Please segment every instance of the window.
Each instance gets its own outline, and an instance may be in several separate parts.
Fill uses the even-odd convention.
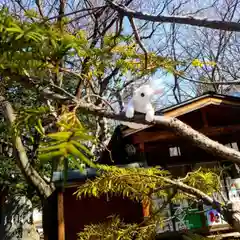
[[[236,142],[234,142],[230,143],[224,145],[230,148],[232,148],[236,150],[239,150],[238,145]]]
[[[171,174],[173,177],[178,178],[180,177],[181,178],[185,177],[186,175],[190,170],[190,165],[171,165],[173,166],[168,166],[167,169]]]
[[[169,150],[170,157],[179,156],[181,155],[180,148],[181,147],[170,147]]]

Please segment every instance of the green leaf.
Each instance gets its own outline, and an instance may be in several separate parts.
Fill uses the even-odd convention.
[[[70,132],[56,132],[58,133],[53,133],[46,135],[49,137],[56,140],[67,140],[71,137],[72,133]]]
[[[40,33],[32,32],[31,32],[27,34],[27,37],[37,42],[38,42],[42,40],[42,37]]]
[[[51,38],[50,41],[53,47],[56,48],[57,48],[57,44],[54,39]]]
[[[35,127],[36,129],[42,136],[45,135],[45,130],[42,125],[42,123],[40,117],[37,122],[37,125]]]
[[[67,144],[67,142],[63,142],[65,143],[62,143],[54,145],[47,147],[41,147],[39,150],[39,152],[49,152],[54,150],[58,150],[66,148]]]
[[[68,143],[66,148],[67,148],[68,153],[74,156],[79,158],[82,162],[88,165],[88,166],[95,167],[95,164],[80,152],[73,144],[69,143]]]
[[[25,187],[26,186],[22,183],[18,183],[17,185],[16,183],[16,188],[20,189],[24,189]]]
[[[92,196],[97,197],[98,196],[97,192],[98,194],[97,187],[93,186],[91,190],[92,192]]]
[[[24,33],[22,33],[18,35],[15,39],[16,40],[18,40],[24,36]]]
[[[92,141],[95,140],[95,137],[89,135],[84,133],[85,132],[80,131],[76,131],[74,135],[73,139],[77,139],[78,138],[82,140]]]
[[[23,33],[23,30],[21,28],[17,27],[13,28],[6,28],[6,31],[10,32],[14,32]]]
[[[38,17],[38,13],[35,11],[31,9],[27,10],[24,12],[24,13],[26,17],[33,18],[37,18]]]
[[[52,160],[57,157],[59,157],[59,158],[65,155],[66,153],[65,148],[64,150],[54,151],[56,152],[51,152],[43,154],[39,154],[39,157],[40,161],[46,162]]]
[[[87,154],[91,156],[93,156],[93,155],[90,151],[89,149],[79,142],[78,142],[74,140],[69,141],[72,143],[77,147],[81,149]]]

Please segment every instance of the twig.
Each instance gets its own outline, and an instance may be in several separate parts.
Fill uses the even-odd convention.
[[[123,18],[121,15],[119,21],[117,21],[116,26],[116,32],[114,38],[114,45],[118,44],[116,42],[116,40],[120,35],[123,29],[122,25],[123,23]]]
[[[42,18],[44,18],[44,17],[41,6],[40,1],[41,0],[37,0],[35,1],[40,15],[41,15]]]
[[[92,97],[90,96],[96,97],[100,99],[110,107],[113,112],[115,112],[115,111],[109,102],[100,96],[95,94],[89,94],[85,95],[81,100],[84,100],[88,97]]]
[[[59,91],[65,94],[71,98],[72,99],[74,99],[76,97],[64,89],[54,84],[50,84],[50,86]]]
[[[179,74],[178,74],[182,79],[188,81],[200,84],[213,85],[213,84],[220,85],[240,85],[240,81],[236,81],[222,82],[216,82],[218,81],[214,82],[209,82],[194,80],[193,79],[182,76]]]
[[[130,23],[134,34],[136,40],[140,47],[143,51],[145,56],[145,69],[147,69],[148,57],[148,53],[140,38],[136,27],[134,21],[132,17],[128,17]]]
[[[81,12],[88,11],[94,11],[98,9],[104,8],[107,6],[98,6],[100,7],[90,8],[86,8],[78,10],[68,13],[54,16],[43,21],[42,23],[46,23],[47,22],[55,19],[61,17],[63,18],[64,17],[70,16]]]
[[[184,178],[178,179],[179,181],[183,181],[187,180],[188,177],[192,174],[199,172],[201,169],[201,167],[199,167],[199,169],[193,172],[188,172]]]
[[[24,7],[21,2],[21,0],[16,0],[16,1],[21,9],[26,13],[26,9]],[[30,18],[33,23],[34,21],[34,20],[31,16]]]
[[[71,74],[81,79],[79,80],[82,81],[84,76],[84,74],[77,73],[70,70],[71,69],[64,68],[60,68],[61,71]],[[93,86],[91,82],[92,81],[88,81],[89,85],[91,87],[92,93],[93,91],[95,95],[95,91]]]

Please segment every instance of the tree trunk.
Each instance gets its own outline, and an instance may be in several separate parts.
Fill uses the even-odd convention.
[[[26,180],[32,184],[40,194],[46,198],[51,195],[54,190],[54,185],[52,184],[48,184],[39,174],[32,166],[28,158],[24,147],[20,137],[18,136],[12,136],[12,140],[15,157],[18,165],[23,175],[25,176]],[[0,96],[0,110],[2,111],[5,118],[8,123],[10,128],[12,127],[14,123],[16,118],[12,107],[10,103],[3,98],[5,97]]]
[[[227,209],[223,211],[223,214],[226,220],[233,228],[235,230],[239,232],[240,232],[240,201],[235,201],[233,202],[229,202],[227,205]]]
[[[4,220],[3,227],[4,229],[3,234],[1,237],[2,240],[40,240],[40,237],[36,229],[33,224],[32,219],[33,210],[31,201],[24,196],[16,196],[18,197],[8,195],[5,201],[3,206],[4,206],[3,216]]]

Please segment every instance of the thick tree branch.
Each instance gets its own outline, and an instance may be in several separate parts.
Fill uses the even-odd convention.
[[[153,122],[150,123],[145,121],[144,115],[135,116],[133,119],[126,118],[124,113],[120,114],[116,114],[111,112],[107,112],[100,108],[82,101],[71,95],[66,94],[64,89],[57,87],[57,94],[49,89],[47,93],[47,97],[64,102],[66,102],[66,98],[60,95],[61,91],[64,95],[68,95],[67,101],[71,101],[73,104],[77,105],[78,109],[85,112],[96,116],[103,117],[115,120],[139,123],[150,125],[154,124],[163,126],[195,144],[199,147],[215,155],[219,156],[223,159],[227,159],[233,162],[240,163],[240,152],[222,145],[212,140],[175,118],[170,118],[162,116],[156,116]],[[188,194],[193,195],[203,200],[203,202],[217,208],[220,207],[221,212],[229,223],[236,229],[240,230],[240,217],[238,213],[235,209],[237,209],[237,205],[233,203],[229,210],[228,206],[219,207],[219,204],[215,203],[213,199],[199,190],[191,187],[177,180],[164,178],[163,180],[167,183],[177,187],[180,190]],[[26,178],[31,180],[45,197],[51,194],[53,188],[44,181],[34,169],[30,165],[20,138],[18,137],[13,140],[14,146],[16,146],[16,153],[17,161]],[[15,118],[11,105],[2,98],[1,100],[6,118],[11,125],[14,122]]]
[[[192,187],[185,184],[180,181],[173,179],[162,177],[161,178],[162,180],[169,184],[170,184],[180,190],[184,193],[186,193],[196,197],[204,202],[204,204],[211,206],[215,209],[217,209],[222,214],[225,219],[235,230],[239,232],[240,230],[240,215],[238,209],[239,211],[239,202],[234,202],[230,204],[224,205],[222,205],[218,202],[214,200],[214,199],[203,192],[197,189]]]
[[[58,94],[57,94],[49,89],[43,93],[48,98],[56,100],[63,102],[71,102],[76,105],[77,105],[78,109],[85,112],[96,116],[103,117],[115,120],[139,123],[149,125],[157,124],[155,125],[163,126],[168,129],[183,137],[184,139],[188,140],[194,144],[208,152],[218,156],[223,159],[232,161],[240,164],[240,152],[214,141],[195,130],[190,127],[179,120],[175,118],[170,118],[162,116],[155,116],[154,121],[150,123],[145,121],[144,115],[140,115],[136,116],[132,119],[126,118],[124,113],[120,114],[116,114],[112,112],[108,112],[105,110],[83,101],[79,100],[75,97],[69,94],[68,97],[61,96],[60,93],[66,95],[66,91],[58,86],[57,89]],[[10,122],[12,123],[15,118]],[[13,115],[13,111],[11,109],[12,113]]]
[[[123,16],[125,16],[153,22],[157,22],[174,23],[188,25],[202,27],[222,30],[239,32],[240,30],[240,23],[217,20],[212,20],[205,18],[204,19],[196,18],[188,16],[189,17],[177,16],[165,16],[161,15],[155,16],[147,14],[144,14],[141,12],[134,11],[124,6],[121,6],[117,4],[110,0],[106,0],[110,7],[118,12]]]
[[[223,159],[228,160],[240,164],[240,152],[233,149],[225,146],[217,142],[212,140],[201,133],[195,130],[188,125],[182,122],[176,118],[172,118],[161,116],[155,116],[154,121],[150,123],[145,121],[144,115],[140,115],[136,116],[132,119],[126,118],[125,113],[117,114],[113,112],[108,112],[105,110],[88,103],[79,100],[73,97],[72,101],[77,105],[78,109],[87,113],[92,114],[96,116],[103,117],[115,120],[122,121],[131,122],[149,125],[157,125],[162,126],[168,129],[178,135],[191,142],[204,150]],[[49,92],[47,97],[51,97],[50,92]],[[54,91],[53,94],[54,96]]]
[[[20,137],[18,136],[13,136],[12,139],[14,151],[17,163],[22,172],[26,179],[32,183],[43,197],[48,198],[54,190],[54,186],[51,184],[47,184],[45,181],[31,165],[28,158],[22,142]],[[5,118],[9,125],[9,126],[13,126],[14,122],[16,118],[13,109],[11,105],[4,97],[0,96],[0,104],[1,110]]]
[[[180,181],[173,179],[162,177],[160,177],[163,181],[169,184],[170,184],[178,189],[191,195],[196,196],[199,200],[203,200],[203,201],[206,205],[210,205],[214,207],[214,202],[213,198],[209,197],[208,195],[197,189],[189,186],[185,184]]]
[[[144,116],[136,116],[132,119],[126,118],[124,113],[118,115],[114,113],[110,112],[106,112],[105,110],[101,110],[89,104],[83,103],[78,103],[78,108],[86,112],[94,115],[121,121],[133,122],[138,123],[149,125],[155,124],[156,125],[163,126],[171,131],[172,131],[201,148],[208,152],[221,158],[227,160],[240,164],[240,152],[233,149],[225,146],[217,142],[212,140],[204,135],[193,129],[186,124],[175,118],[171,118],[162,116],[155,116],[154,122],[150,123],[145,121]]]

